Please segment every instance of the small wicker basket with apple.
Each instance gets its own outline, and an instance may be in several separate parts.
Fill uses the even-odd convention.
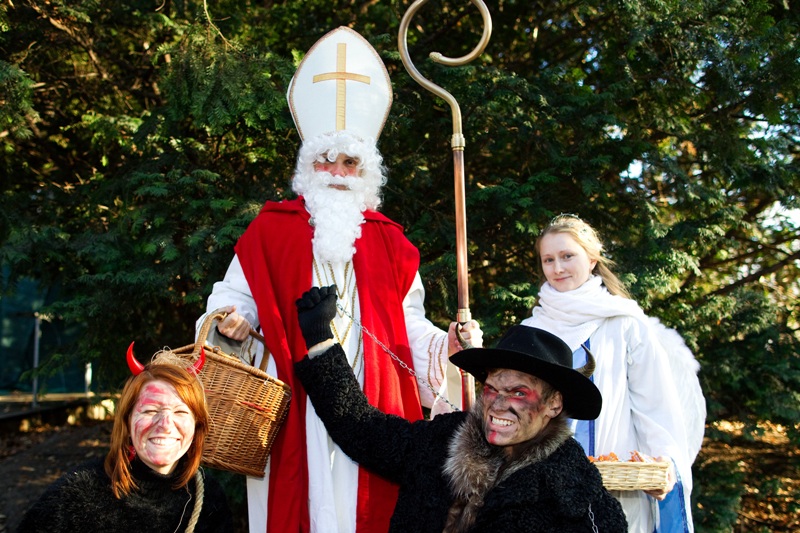
[[[636,490],[663,490],[667,487],[669,462],[654,462],[636,451],[632,451],[630,461],[620,461],[616,454],[612,453],[595,457],[589,456],[590,461],[592,461],[601,473],[604,486],[609,490],[629,491]]]

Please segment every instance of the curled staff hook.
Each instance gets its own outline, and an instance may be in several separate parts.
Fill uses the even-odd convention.
[[[462,324],[470,320],[467,259],[464,171],[464,155],[465,139],[462,129],[461,111],[457,101],[449,92],[422,76],[412,62],[408,51],[407,40],[408,28],[411,20],[417,12],[429,0],[417,0],[409,8],[401,20],[398,37],[398,46],[402,62],[413,79],[430,92],[443,99],[450,105],[453,119],[453,132],[451,143],[453,153],[456,223],[456,258],[458,289],[457,293],[458,299],[457,322]],[[483,34],[477,46],[468,54],[459,58],[448,58],[437,52],[429,54],[433,61],[449,66],[459,66],[472,61],[484,51],[490,39],[492,27],[491,19],[488,9],[482,0],[470,0],[478,8],[482,16],[484,24]]]
[[[398,47],[403,64],[411,77],[425,89],[444,100],[450,105],[453,123],[453,134],[451,139],[454,167],[454,175],[456,243],[457,293],[458,306],[456,320],[460,325],[470,321],[467,256],[464,168],[464,156],[465,138],[463,134],[461,112],[457,101],[449,92],[422,76],[411,61],[407,44],[407,35],[410,22],[417,12],[429,0],[416,0],[408,9],[402,18],[398,34]],[[432,52],[429,56],[433,61],[447,66],[461,66],[477,58],[485,50],[491,36],[492,24],[488,9],[482,0],[470,0],[480,11],[484,25],[482,36],[477,46],[468,54],[458,58],[448,58],[437,52]],[[462,409],[468,409],[474,402],[474,378],[462,371]],[[464,348],[469,347],[461,335],[459,326],[456,330],[458,340]]]
[[[402,62],[411,77],[419,84],[427,90],[443,99],[450,105],[453,119],[453,137],[452,142],[454,151],[458,146],[462,150],[466,143],[463,135],[461,114],[459,104],[449,92],[426,78],[417,70],[412,61],[408,52],[407,39],[408,28],[412,19],[420,8],[426,4],[429,0],[416,0],[408,9],[401,21],[398,34],[398,46]],[[491,37],[492,27],[491,17],[487,7],[482,0],[471,0],[472,4],[478,8],[483,19],[484,25],[483,33],[478,44],[470,53],[458,58],[449,58],[438,52],[432,52],[428,55],[432,61],[448,66],[459,66],[469,63],[479,56],[485,49]]]

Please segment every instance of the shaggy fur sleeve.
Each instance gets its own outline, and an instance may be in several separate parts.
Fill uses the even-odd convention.
[[[333,439],[349,457],[363,466],[395,482],[400,482],[406,455],[410,453],[416,426],[421,422],[412,423],[398,416],[385,414],[369,404],[347,362],[342,347],[337,344],[322,354],[312,359],[306,358],[295,364],[295,370],[314,406],[315,410]]]

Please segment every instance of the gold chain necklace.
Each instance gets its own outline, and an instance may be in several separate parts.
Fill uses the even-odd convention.
[[[344,272],[344,276],[343,285],[340,293],[338,285],[336,278],[332,265],[329,261],[327,264],[328,270],[330,273],[333,283],[336,287],[338,298],[343,300],[347,293],[348,277],[348,273],[350,266],[349,260],[345,265]],[[326,281],[327,279],[327,271],[326,273]]]
[[[330,262],[327,263],[328,270],[323,270],[325,277],[324,282],[315,256],[313,259],[313,266],[319,286],[323,286],[335,285],[338,299],[346,302],[346,298],[348,291],[348,286],[352,287],[352,291],[350,301],[350,311],[355,314],[355,306],[357,294],[357,285],[353,284],[354,270],[349,269],[351,264],[349,261],[345,264],[343,286],[342,291],[340,291],[333,268]],[[342,347],[344,347],[354,322],[353,318],[348,314],[346,309],[337,304],[337,313],[341,318],[348,317],[348,321],[346,329],[343,335],[340,335],[334,320],[331,321],[331,327],[337,341]],[[357,347],[356,354],[351,365],[354,371],[363,350],[363,338],[359,337]],[[327,274],[330,272],[330,280]]]
[[[330,262],[327,262],[328,270],[323,270],[325,277],[324,282],[318,264],[315,257],[313,259],[313,266],[319,286],[326,286],[335,285],[338,299],[344,301],[348,291],[348,286],[353,286],[353,296],[351,300],[355,302],[355,294],[357,287],[352,283],[354,275],[354,269],[350,271],[350,260],[345,264],[344,275],[341,291],[340,291],[333,268]],[[337,306],[337,312],[342,319],[345,315]],[[351,303],[351,310],[355,310]],[[330,280],[327,273],[330,272]]]
[[[356,354],[354,358],[353,362],[351,366],[355,374],[358,375],[357,367],[359,360],[359,358],[363,351],[363,337],[359,337],[358,342]]]

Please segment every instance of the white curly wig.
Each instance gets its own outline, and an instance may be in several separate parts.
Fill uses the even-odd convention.
[[[304,141],[299,151],[295,173],[292,182],[292,190],[300,195],[305,195],[310,189],[310,181],[317,178],[314,171],[314,163],[327,161],[334,162],[341,153],[359,160],[358,168],[360,177],[364,180],[366,195],[364,202],[367,209],[377,210],[382,202],[381,189],[387,180],[383,159],[377,148],[375,140],[370,138],[364,139],[346,130],[323,134]]]

